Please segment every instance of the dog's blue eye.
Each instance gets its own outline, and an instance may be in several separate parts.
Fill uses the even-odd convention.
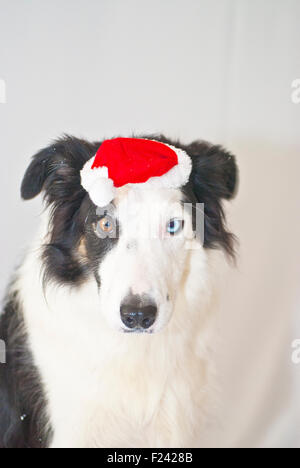
[[[176,218],[173,219],[168,222],[167,227],[167,232],[172,235],[174,235],[181,231],[183,229],[184,221]]]

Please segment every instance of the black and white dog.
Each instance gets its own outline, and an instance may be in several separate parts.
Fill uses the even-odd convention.
[[[214,251],[219,248],[234,256],[234,237],[226,228],[222,201],[231,199],[236,191],[237,169],[234,157],[221,147],[202,142],[183,145],[160,136],[150,138],[185,150],[192,160],[192,170],[188,183],[180,189],[142,190],[134,197],[130,188],[121,191],[104,213],[100,213],[81,184],[80,171],[101,145],[66,136],[35,155],[24,177],[21,191],[23,199],[30,200],[43,191],[46,205],[39,232],[9,287],[0,321],[0,338],[7,346],[6,364],[0,364],[0,448],[155,447],[183,447],[197,445],[209,402],[212,385],[213,365],[210,353],[214,295],[212,284]],[[204,204],[204,243],[195,236],[175,235],[183,227],[192,235],[195,210],[177,209],[186,202],[194,207],[199,202]],[[157,223],[160,235],[152,239],[139,238],[138,231],[150,223]],[[117,235],[99,236],[99,232],[113,230]],[[139,333],[129,333],[138,329],[131,323],[140,320]]]

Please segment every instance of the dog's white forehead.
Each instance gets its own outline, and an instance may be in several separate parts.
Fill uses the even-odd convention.
[[[156,190],[152,189],[144,189],[132,187],[125,187],[118,190],[118,194],[114,201],[116,208],[116,216],[120,222],[123,234],[129,234],[132,228],[136,229],[138,225],[144,225],[151,226],[158,229],[161,224],[166,222],[171,219],[176,217],[181,218],[184,216],[182,200],[182,192],[178,189],[166,189],[164,188]]]

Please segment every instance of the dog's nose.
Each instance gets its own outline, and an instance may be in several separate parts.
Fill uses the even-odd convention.
[[[133,330],[136,329],[147,329],[151,327],[156,320],[157,312],[157,307],[154,302],[150,297],[146,295],[140,296],[130,294],[124,301],[121,306],[120,312],[122,321],[126,327]]]

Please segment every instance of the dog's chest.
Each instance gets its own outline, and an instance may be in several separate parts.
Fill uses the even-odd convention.
[[[197,408],[201,407],[204,393],[197,390],[206,386],[205,363],[193,353],[193,348],[188,349],[180,334],[176,340],[176,334],[171,340],[163,339],[162,335],[152,336],[128,336],[118,335],[108,338],[100,335],[97,341],[95,333],[80,333],[76,327],[71,330],[63,327],[59,330],[56,324],[46,326],[41,324],[30,325],[30,336],[31,344],[47,395],[49,419],[54,433],[52,447],[105,447],[182,446],[186,438],[190,441],[195,428],[202,420]]]
[[[198,376],[194,374],[192,380],[189,371],[194,372],[192,362],[188,369],[176,362],[167,349],[160,354],[150,348],[144,349],[139,342],[135,348],[136,355],[131,348],[118,355],[109,354],[104,347],[102,358],[98,365],[85,365],[89,361],[80,348],[61,357],[61,350],[57,349],[50,359],[44,355],[45,360],[40,367],[48,396],[48,407],[50,420],[54,431],[53,446],[97,447],[142,446],[165,446],[182,443],[183,430],[186,436],[194,423],[195,410],[197,406],[196,382],[203,384],[202,363],[198,362]],[[44,353],[39,352],[41,360]]]

